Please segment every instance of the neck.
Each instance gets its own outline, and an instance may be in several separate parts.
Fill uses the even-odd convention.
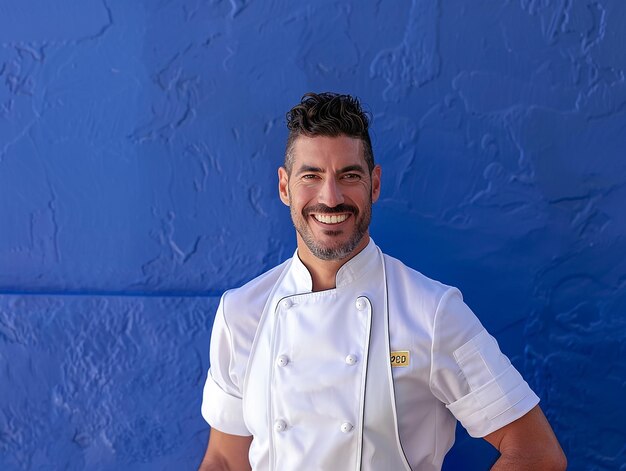
[[[298,256],[309,272],[312,280],[312,291],[315,292],[336,288],[336,277],[337,273],[341,267],[365,248],[368,244],[370,239],[368,234],[365,234],[363,238],[349,256],[340,260],[322,260],[313,255],[299,235],[297,235]]]

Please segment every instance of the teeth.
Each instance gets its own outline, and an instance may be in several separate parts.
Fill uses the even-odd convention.
[[[336,215],[332,215],[314,214],[315,219],[323,223],[330,224],[335,224],[340,223],[344,221],[348,218],[347,214]]]

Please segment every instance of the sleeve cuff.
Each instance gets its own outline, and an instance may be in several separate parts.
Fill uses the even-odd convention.
[[[244,436],[250,436],[251,434],[247,428],[243,416],[242,399],[226,393],[214,380],[209,369],[208,376],[204,387],[201,411],[205,420],[211,427],[228,434]]]
[[[446,406],[461,423],[472,437],[482,437],[510,423],[524,415],[539,403],[539,398],[530,388],[513,366],[509,366],[504,372],[482,387]]]

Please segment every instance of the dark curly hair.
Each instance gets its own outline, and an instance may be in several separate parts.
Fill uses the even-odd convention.
[[[318,136],[328,136],[332,137],[343,135],[360,139],[363,143],[364,157],[370,173],[374,167],[374,158],[368,129],[370,120],[367,113],[363,111],[358,99],[349,95],[327,92],[319,94],[307,93],[302,97],[301,102],[292,108],[286,115],[289,134],[287,141],[284,166],[290,175],[294,159],[293,148],[296,138],[301,135],[309,137]]]

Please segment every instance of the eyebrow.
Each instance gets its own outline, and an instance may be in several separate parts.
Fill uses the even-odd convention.
[[[365,172],[364,168],[360,165],[354,164],[356,165],[352,165],[342,168],[339,172],[339,173],[356,172],[365,173]]]
[[[325,173],[325,170],[321,168],[308,165],[302,165],[296,174],[298,175],[309,172],[318,173]],[[354,165],[350,165],[342,168],[337,172],[340,174],[350,172],[359,172],[364,174],[365,172],[364,168],[360,165],[356,164]]]
[[[307,165],[302,165],[299,169],[297,173],[297,175],[299,175],[303,173],[313,172],[314,173],[324,173],[324,170],[318,167],[315,167]]]

